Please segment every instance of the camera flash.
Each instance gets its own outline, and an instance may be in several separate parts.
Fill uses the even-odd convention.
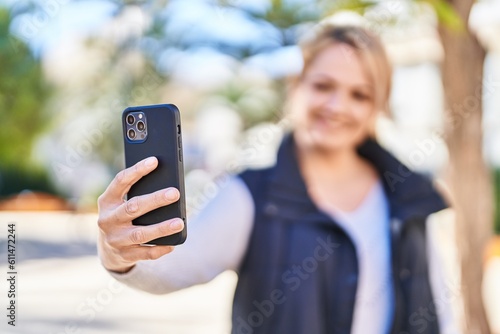
[[[141,115],[140,113],[138,117],[140,118],[138,119],[140,119],[144,118],[143,117],[142,113]]]

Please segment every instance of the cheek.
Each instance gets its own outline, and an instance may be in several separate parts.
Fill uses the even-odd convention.
[[[375,112],[372,108],[364,107],[357,110],[354,117],[355,121],[355,126],[353,129],[353,139],[357,142],[371,135],[374,129]]]
[[[312,118],[316,112],[320,111],[324,106],[328,99],[328,96],[325,96],[325,94],[318,93],[313,91],[304,89],[301,93],[300,101],[297,105],[297,108],[301,116],[300,118],[304,121]]]
[[[320,103],[313,93],[305,89],[300,89],[295,92],[291,101],[290,107],[292,114],[294,118],[298,124],[302,124],[308,120],[313,112],[315,110],[319,107]]]
[[[365,104],[361,105],[356,108],[354,108],[353,117],[356,121],[356,123],[360,126],[358,127],[365,128],[370,127],[371,124],[373,119],[374,112],[373,107],[369,104]]]

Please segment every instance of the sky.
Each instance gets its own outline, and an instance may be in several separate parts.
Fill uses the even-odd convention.
[[[77,34],[85,35],[93,33],[112,15],[117,8],[116,3],[103,0],[32,0],[42,8],[37,13],[21,15],[13,24],[11,28],[14,33],[29,43],[36,55],[40,55],[48,49],[58,47],[58,41],[67,40],[65,37]],[[167,29],[174,34],[182,34],[186,41],[209,39],[226,42],[232,45],[247,44],[248,40],[259,43],[272,43],[273,35],[272,28],[246,19],[240,11],[214,6],[215,0],[170,0],[168,7],[168,15],[175,16],[175,20],[170,20]],[[500,0],[482,0],[476,8],[471,19],[471,26],[476,27],[486,24],[500,24]],[[264,11],[270,1],[264,0],[228,0],[227,2],[259,12]],[[0,5],[18,8],[27,1],[17,0],[0,0]]]
[[[13,23],[11,27],[12,32],[30,45],[36,55],[40,55],[51,48],[60,47],[59,41],[67,39],[65,37],[77,34],[86,35],[95,31],[101,24],[107,20],[116,8],[116,5],[110,2],[94,0],[79,1],[59,0],[50,0],[48,1],[39,1],[41,8],[37,13],[20,15]],[[20,3],[13,0],[2,0],[8,2],[13,2],[10,4],[15,9]]]
[[[59,41],[76,34],[83,35],[98,33],[98,29],[117,10],[117,5],[112,2],[100,0],[83,0],[79,1],[71,0],[33,0],[40,6],[40,10],[33,14],[23,14],[18,17],[11,27],[12,32],[28,43],[37,55],[41,55],[50,48],[59,47]],[[188,41],[192,39],[209,38],[227,42],[234,45],[246,43],[241,37],[255,41],[262,40],[264,27],[244,18],[239,11],[214,6],[213,1],[199,0],[169,1],[168,12],[176,18],[170,21],[168,28],[172,33],[183,33]],[[263,0],[233,0],[232,3],[257,11],[265,9],[267,1]],[[13,0],[0,0],[0,4],[16,9],[26,2]],[[227,29],[228,25],[232,29]]]

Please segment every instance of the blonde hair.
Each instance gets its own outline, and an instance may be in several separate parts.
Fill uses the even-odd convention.
[[[335,25],[331,23],[319,23],[312,33],[299,42],[303,58],[303,66],[302,71],[299,76],[292,79],[292,89],[301,80],[311,64],[319,53],[328,47],[335,44],[343,44],[351,47],[365,65],[374,88],[375,102],[375,106],[377,110],[388,112],[388,103],[391,87],[391,78],[392,70],[383,46],[379,38],[368,30],[360,26],[347,26]]]

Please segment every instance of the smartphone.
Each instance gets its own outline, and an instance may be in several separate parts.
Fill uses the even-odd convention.
[[[168,236],[155,239],[145,243],[151,245],[176,245],[181,244],[187,239],[185,194],[180,115],[178,108],[172,104],[129,107],[122,112],[122,120],[125,156],[125,162],[127,168],[148,157],[155,156],[158,160],[157,168],[134,184],[128,193],[127,198],[148,194],[167,187],[176,187],[180,193],[180,199],[174,203],[151,211],[133,220],[133,225],[149,225],[159,223],[169,219],[178,217],[184,220],[184,228],[181,232]]]

